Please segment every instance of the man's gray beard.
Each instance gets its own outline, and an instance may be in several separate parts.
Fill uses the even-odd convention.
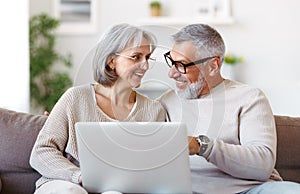
[[[181,92],[180,93],[177,89],[176,93],[177,93],[179,97],[186,99],[195,99],[199,98],[199,95],[200,93],[203,89],[205,85],[205,82],[204,82],[200,80],[199,80],[195,83],[193,83],[189,85],[188,86],[185,91]]]

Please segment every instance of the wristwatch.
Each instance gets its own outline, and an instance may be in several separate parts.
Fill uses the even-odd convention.
[[[196,141],[197,140],[200,147],[200,150],[198,154],[197,152],[197,155],[202,156],[207,149],[210,142],[210,140],[207,136],[203,135],[198,135],[200,136],[196,137]]]

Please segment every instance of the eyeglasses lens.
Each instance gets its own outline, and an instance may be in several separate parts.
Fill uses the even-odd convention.
[[[171,60],[170,56],[166,56],[165,58],[167,63],[170,68],[172,68],[173,65],[175,65],[175,68],[181,73],[185,73],[185,69],[183,65],[179,62],[175,62]]]

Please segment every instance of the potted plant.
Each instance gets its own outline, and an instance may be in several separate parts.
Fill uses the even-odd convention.
[[[232,54],[226,54],[224,58],[224,63],[228,65],[234,65],[243,61],[243,58],[240,56],[239,56]]]
[[[152,1],[150,2],[151,16],[160,16],[161,14],[161,3],[158,1]]]
[[[234,67],[237,64],[243,62],[243,57],[235,55],[236,54],[226,54],[224,58],[224,65],[222,65],[221,70],[222,76],[229,79],[236,80],[236,75]]]
[[[67,88],[71,86],[72,82],[68,74],[60,72],[54,70],[53,66],[64,65],[62,66],[71,67],[71,54],[65,56],[54,50],[56,38],[54,32],[59,24],[59,20],[55,19],[44,13],[37,15],[30,17],[30,33],[29,31],[30,39],[30,95],[31,109],[38,111],[51,111],[51,110],[57,101]]]

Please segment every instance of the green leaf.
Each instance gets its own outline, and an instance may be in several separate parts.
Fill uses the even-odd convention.
[[[227,64],[231,65],[235,65],[235,64],[243,62],[243,58],[239,56],[232,54],[226,54],[224,58],[224,62]]]
[[[55,31],[59,25],[59,21],[57,19],[53,18],[43,12],[42,14],[37,15],[30,17],[30,29],[29,27],[30,40],[30,97],[32,105],[43,109],[49,111],[51,111],[53,107],[60,97],[72,84],[72,82],[68,74],[64,73],[55,72],[51,69],[53,69],[54,64],[61,64],[65,66],[70,68],[72,65],[72,58],[71,54],[63,55],[59,53],[54,49],[56,40]]]

